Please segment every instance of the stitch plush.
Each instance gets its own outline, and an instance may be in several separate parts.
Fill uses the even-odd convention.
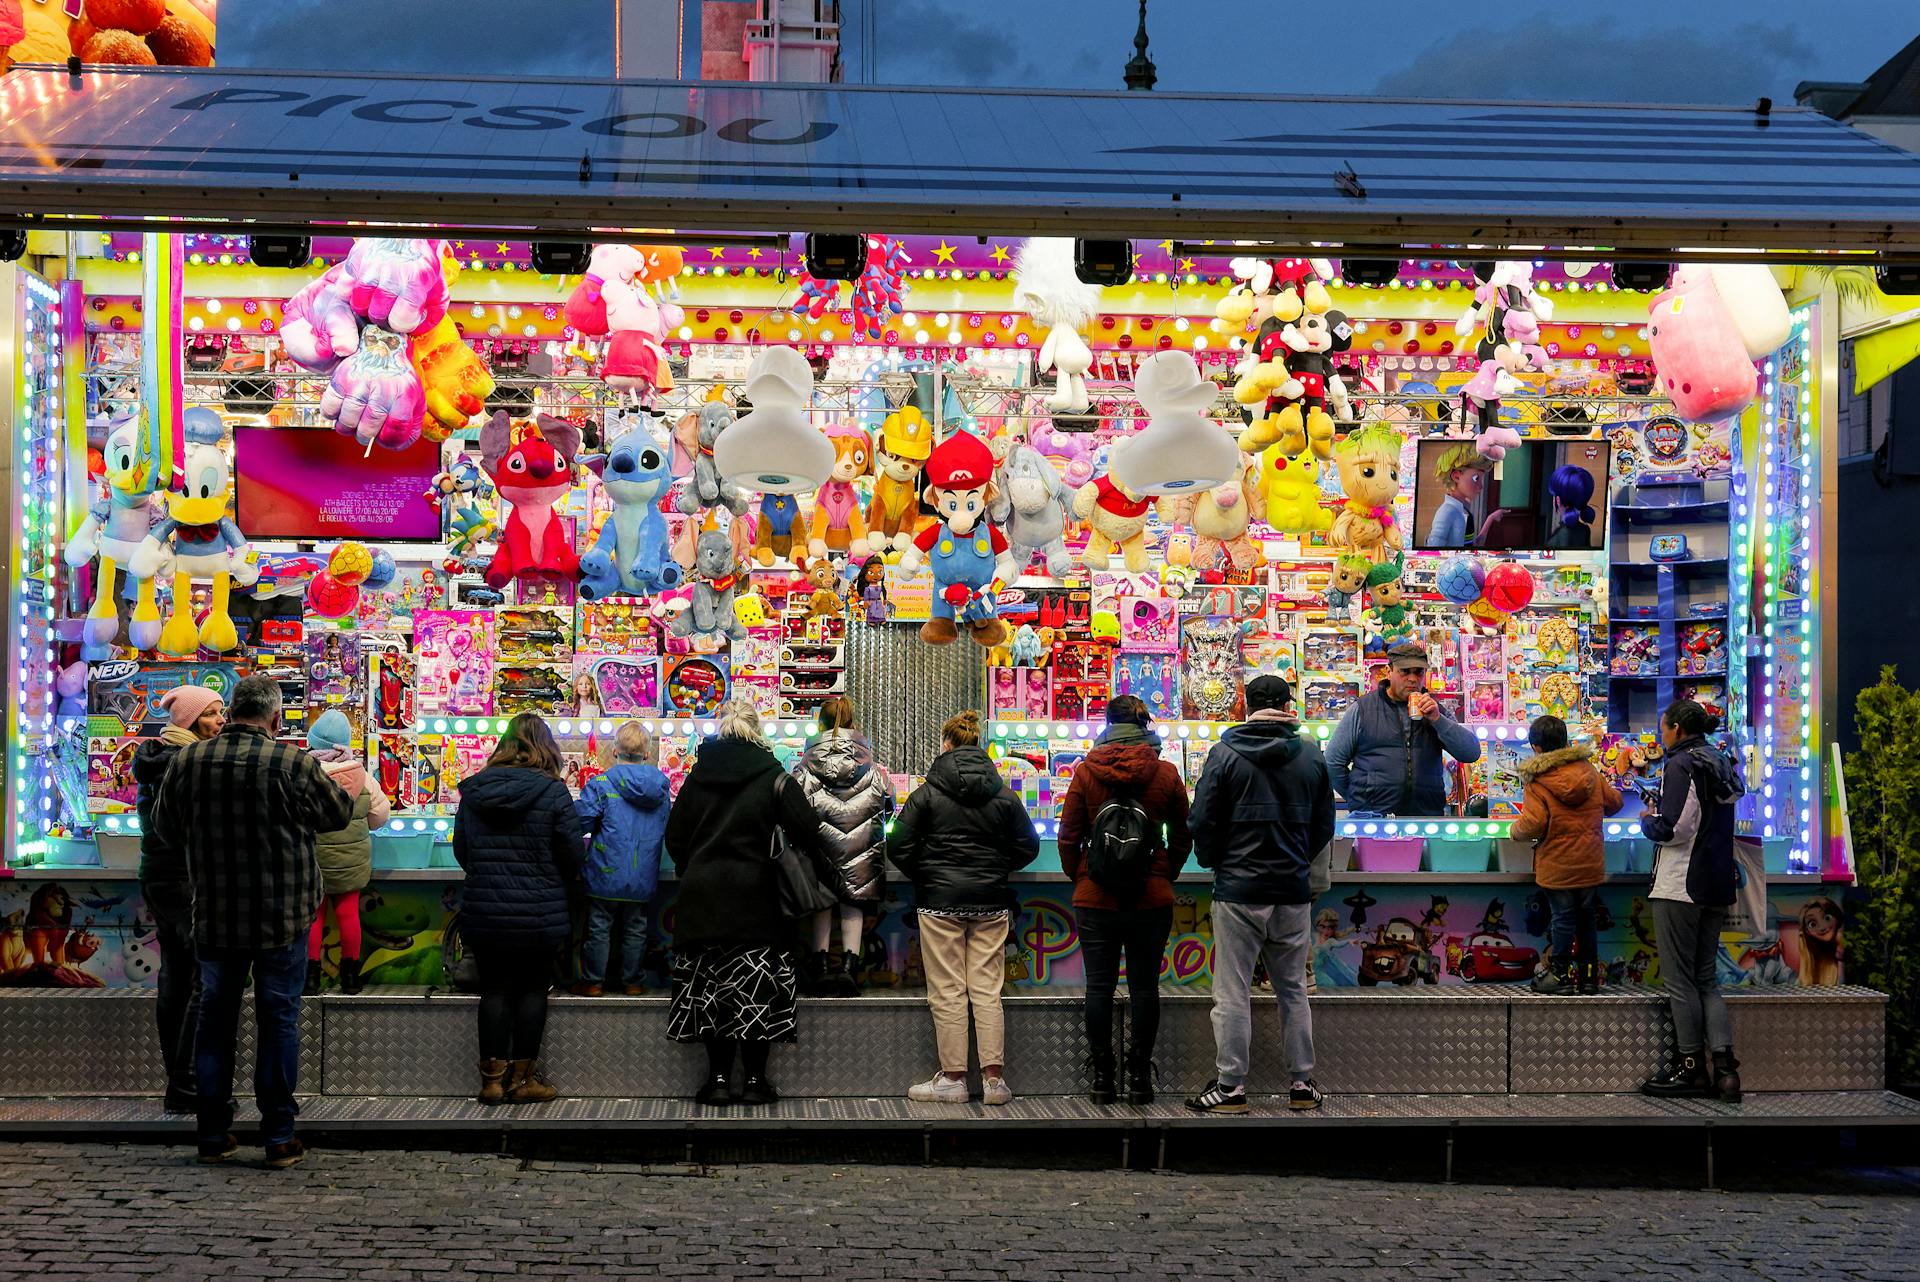
[[[720,633],[735,641],[747,640],[747,628],[739,619],[734,606],[735,593],[745,577],[736,562],[733,543],[728,533],[722,530],[707,530],[698,537],[692,581],[692,596],[689,608],[675,616],[669,626],[670,635],[682,638]]]
[[[875,478],[872,496],[866,514],[870,547],[877,551],[901,552],[910,545],[921,524],[919,498],[921,470],[932,449],[932,426],[916,406],[908,405],[888,415],[882,425],[880,441],[874,455],[873,470]]]
[[[996,474],[1000,493],[991,516],[1003,525],[1017,565],[1023,569],[1037,555],[1043,560],[1046,574],[1061,579],[1073,568],[1065,537],[1074,495],[1045,456],[1027,444],[1015,445]]]
[[[503,589],[513,578],[570,577],[578,570],[578,559],[571,548],[565,522],[553,510],[573,487],[573,465],[582,441],[579,428],[565,421],[540,414],[536,425],[525,425],[517,443],[513,422],[503,409],[496,412],[480,432],[482,466],[511,509],[496,552],[483,577],[492,588]]]
[[[104,488],[64,551],[65,560],[74,570],[83,567],[97,554],[101,565],[94,589],[94,599],[83,626],[83,637],[91,657],[104,658],[118,629],[115,569],[123,567],[136,602],[129,621],[129,640],[135,649],[151,649],[159,639],[161,628],[153,575],[142,578],[132,575],[130,561],[140,544],[147,538],[154,524],[153,463],[141,454],[138,419],[130,417],[112,426],[104,448]]]
[[[227,458],[219,443],[224,430],[218,414],[201,406],[186,410],[184,432],[188,444],[182,465],[183,489],[167,494],[167,520],[148,533],[129,559],[128,574],[136,580],[152,578],[162,567],[165,548],[171,545],[173,586],[169,616],[158,637],[157,650],[171,656],[187,656],[202,648],[224,653],[238,646],[237,632],[228,609],[231,583],[246,587],[258,581],[259,567],[250,560],[247,540],[227,514],[232,479]],[[212,581],[211,601],[205,620],[196,628],[191,609],[191,582],[196,577]]]
[[[736,488],[723,484],[714,461],[714,449],[722,433],[736,421],[733,409],[720,401],[710,401],[701,405],[696,416],[692,477],[679,496],[676,507],[683,515],[695,515],[714,506],[723,506],[736,516],[744,513],[748,505],[748,498]]]
[[[872,449],[871,442],[864,431],[849,426],[835,426],[826,433],[835,451],[835,460],[828,480],[815,492],[809,551],[816,558],[834,555],[865,559],[869,547],[867,526],[853,481],[869,473]]]
[[[1346,437],[1333,451],[1346,499],[1335,518],[1328,537],[1335,547],[1366,556],[1373,563],[1385,562],[1390,552],[1398,552],[1405,546],[1391,506],[1400,493],[1399,462],[1404,440],[1398,432],[1377,422]]]
[[[614,595],[651,595],[677,586],[684,576],[681,567],[670,557],[668,525],[659,509],[659,500],[672,481],[668,458],[642,416],[611,444],[605,456],[592,465],[614,505],[592,549],[580,558],[581,596],[590,601]]]

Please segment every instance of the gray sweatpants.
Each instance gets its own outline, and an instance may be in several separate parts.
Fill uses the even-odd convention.
[[[1308,1078],[1314,1066],[1311,1014],[1305,986],[1312,904],[1247,905],[1214,899],[1211,907],[1214,949],[1212,976],[1212,1024],[1216,1045],[1217,1081],[1227,1090],[1243,1087],[1249,1070],[1252,1023],[1250,988],[1256,959],[1263,955],[1278,1004],[1289,1071],[1294,1079]]]
[[[1668,991],[1678,1050],[1684,1054],[1732,1048],[1729,1013],[1718,984],[1717,967],[1720,935],[1727,919],[1726,907],[1707,907],[1658,898],[1650,901],[1661,962],[1660,973]]]

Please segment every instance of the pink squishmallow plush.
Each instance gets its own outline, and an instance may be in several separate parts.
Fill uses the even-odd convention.
[[[1712,422],[1732,417],[1750,405],[1757,395],[1757,373],[1739,328],[1709,274],[1703,273],[1689,280],[1686,288],[1673,288],[1657,296],[1650,305],[1649,344],[1658,375],[1658,389],[1672,399],[1677,415],[1690,422]]]

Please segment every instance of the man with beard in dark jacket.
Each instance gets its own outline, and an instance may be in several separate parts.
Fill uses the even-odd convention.
[[[1000,996],[1005,974],[1004,951],[1015,903],[1009,875],[1031,863],[1039,851],[1034,824],[980,743],[980,715],[968,710],[949,719],[943,727],[943,752],[928,769],[926,782],[909,797],[888,837],[888,855],[914,885],[922,956],[941,1063],[931,1080],[910,1087],[908,1098],[917,1102],[967,1102],[968,1014],[971,1009],[983,1079],[983,1104],[1009,1104],[1014,1097],[1004,1078],[1004,1027]]]
[[[1106,733],[1075,769],[1061,809],[1058,844],[1062,868],[1075,882],[1072,895],[1086,975],[1086,1025],[1089,1048],[1089,1097],[1095,1104],[1113,1104],[1117,1097],[1112,1020],[1113,999],[1122,953],[1126,959],[1129,993],[1126,1091],[1128,1104],[1142,1106],[1154,1102],[1153,1055],[1159,1020],[1159,977],[1164,950],[1172,928],[1175,882],[1192,846],[1187,824],[1188,794],[1176,768],[1161,756],[1161,741],[1152,731],[1148,706],[1137,696],[1119,695],[1108,702]],[[1116,840],[1124,822],[1129,833],[1144,827],[1151,836],[1140,847],[1146,863],[1131,880],[1116,876],[1111,866],[1096,870],[1091,848],[1095,842]]]
[[[1305,986],[1312,909],[1309,876],[1313,859],[1334,834],[1334,800],[1327,767],[1317,747],[1298,735],[1291,686],[1283,678],[1264,674],[1246,684],[1247,722],[1225,732],[1207,758],[1189,816],[1198,862],[1216,872],[1211,911],[1214,942],[1212,1022],[1216,1041],[1217,1077],[1186,1105],[1200,1112],[1235,1114],[1248,1112],[1245,1083],[1250,1061],[1251,1022],[1250,989],[1255,960],[1263,955],[1280,1007],[1291,1086],[1288,1105],[1295,1109],[1317,1109],[1324,1098],[1311,1077],[1314,1061],[1311,1018]]]

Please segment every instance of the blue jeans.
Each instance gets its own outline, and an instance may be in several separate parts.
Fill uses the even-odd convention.
[[[1563,975],[1576,958],[1583,963],[1598,962],[1598,952],[1596,922],[1599,899],[1599,888],[1546,889],[1551,915],[1550,935],[1553,971]]]
[[[305,932],[285,946],[271,949],[203,949],[200,955],[201,995],[195,1042],[197,1080],[199,1091],[198,1138],[203,1144],[222,1141],[233,1124],[232,1089],[239,1019],[249,968],[254,978],[256,1034],[255,1098],[261,1113],[263,1142],[268,1145],[283,1143],[293,1138],[298,1078],[301,992],[305,980],[307,941]]]
[[[639,984],[648,931],[648,903],[591,898],[588,902],[585,936],[581,956],[581,978],[587,983],[602,983],[606,976],[612,932],[616,918],[620,923],[621,943],[620,970],[616,984],[630,985]]]

